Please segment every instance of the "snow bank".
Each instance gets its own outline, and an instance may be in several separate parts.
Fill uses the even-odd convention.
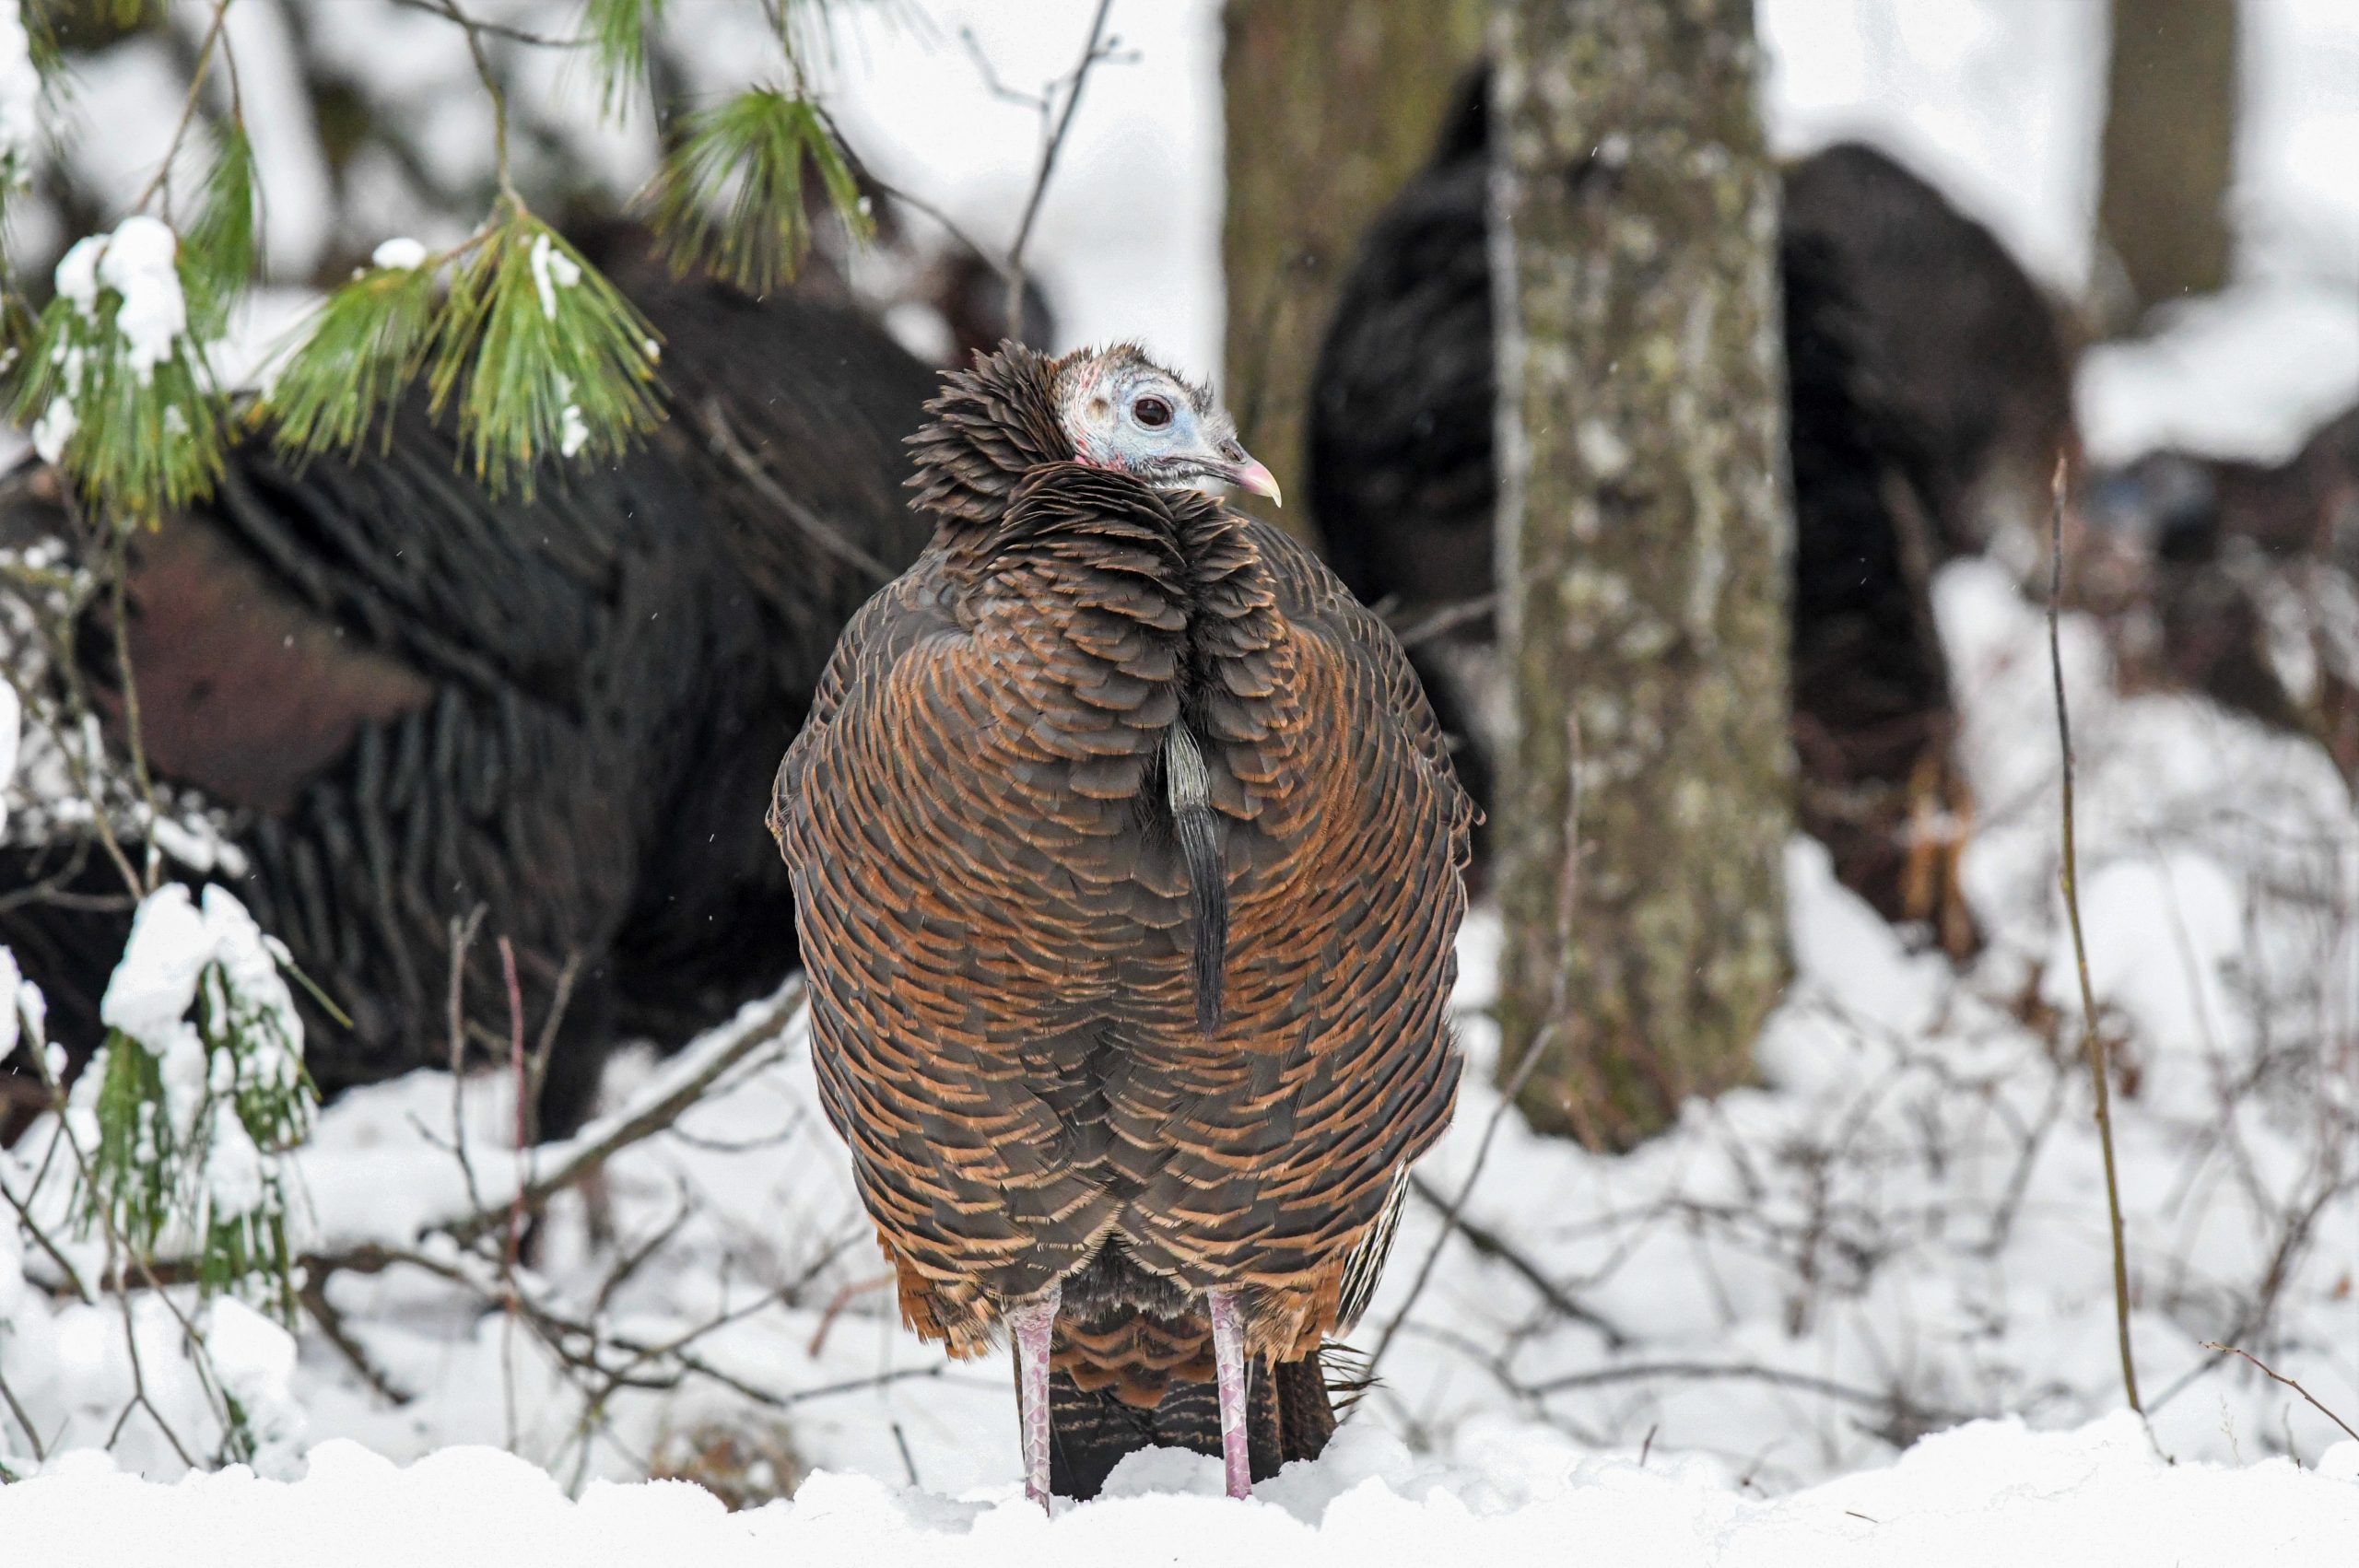
[[[1332,1563],[1362,1568],[1463,1562],[1637,1563],[1653,1568],[1875,1568],[2001,1562],[2298,1568],[2347,1565],[2359,1523],[2359,1444],[2336,1450],[2332,1475],[2278,1462],[2237,1470],[2161,1463],[2129,1420],[2120,1418],[2069,1433],[2033,1435],[2013,1423],[1983,1423],[1922,1442],[1893,1468],[1766,1501],[1707,1463],[1581,1454],[1547,1429],[1499,1427],[1489,1435],[1492,1462],[1481,1476],[1419,1464],[1388,1438],[1356,1433],[1324,1461],[1291,1467],[1252,1504],[1220,1498],[1215,1460],[1158,1455],[1118,1471],[1109,1497],[1044,1518],[1011,1487],[949,1498],[841,1473],[814,1474],[794,1500],[733,1515],[703,1491],[675,1482],[594,1485],[574,1503],[541,1470],[493,1448],[450,1448],[404,1469],[348,1442],[321,1445],[303,1481],[274,1484],[241,1469],[159,1486],[79,1458],[0,1493],[0,1534],[16,1560],[53,1568],[147,1562],[222,1568],[409,1568],[417,1562],[571,1568],[691,1562],[709,1568],[815,1562],[943,1561],[1040,1568],[1148,1560],[1177,1564]]]

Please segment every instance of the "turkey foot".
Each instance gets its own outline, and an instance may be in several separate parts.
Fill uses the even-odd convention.
[[[1248,1434],[1246,1426],[1247,1382],[1243,1323],[1233,1289],[1215,1289],[1209,1293],[1210,1313],[1216,1369],[1216,1383],[1227,1494],[1233,1498],[1250,1498],[1252,1491]]]
[[[1050,1507],[1050,1351],[1054,1322],[1061,1296],[1061,1282],[1052,1282],[1040,1293],[1008,1307],[1003,1314],[1013,1332],[1017,1369],[1020,1433],[1026,1470],[1026,1495],[1047,1510]]]

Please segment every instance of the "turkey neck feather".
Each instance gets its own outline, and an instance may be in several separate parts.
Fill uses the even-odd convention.
[[[934,419],[914,438],[916,504],[940,520],[933,549],[959,598],[957,618],[974,632],[1021,652],[1022,674],[1061,689],[1057,707],[1091,731],[1091,758],[1074,770],[1081,792],[1137,797],[1177,848],[1188,879],[1196,1025],[1208,1038],[1219,1028],[1226,958],[1228,872],[1218,799],[1237,799],[1212,708],[1236,708],[1219,675],[1223,659],[1261,652],[1279,636],[1267,585],[1241,521],[1203,494],[1156,489],[1127,474],[1078,462],[1055,413],[1055,387],[1063,364],[1009,344],[953,377],[928,408]],[[1102,739],[1109,711],[1127,738],[1109,755]]]

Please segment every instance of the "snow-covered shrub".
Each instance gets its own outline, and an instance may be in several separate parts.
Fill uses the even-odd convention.
[[[270,1306],[290,1321],[294,1311],[293,1256],[288,1238],[288,1183],[281,1157],[309,1135],[317,1098],[301,1065],[302,1025],[281,970],[282,952],[226,888],[208,884],[199,904],[185,886],[171,883],[141,902],[125,951],[101,1001],[108,1039],[75,1085],[69,1115],[89,1161],[81,1207],[84,1225],[108,1231],[135,1254],[151,1258],[171,1240],[184,1242],[205,1292],[231,1292]]]

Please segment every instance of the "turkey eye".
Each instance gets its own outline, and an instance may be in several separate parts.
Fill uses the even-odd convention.
[[[1172,409],[1168,403],[1158,397],[1147,396],[1138,399],[1133,405],[1133,416],[1142,427],[1150,429],[1159,429],[1170,424],[1172,417]]]

